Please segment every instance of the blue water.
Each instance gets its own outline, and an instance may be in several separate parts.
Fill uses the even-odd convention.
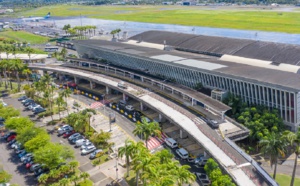
[[[123,31],[128,31],[128,35],[129,37],[145,31],[152,30],[158,30],[185,33],[201,35],[216,36],[236,38],[256,40],[265,41],[277,42],[282,43],[295,44],[300,45],[300,34],[292,34],[272,32],[256,31],[239,30],[233,29],[215,28],[194,26],[187,26],[167,24],[146,23],[125,21],[119,21],[105,20],[89,18],[78,18],[64,19],[59,19],[54,21],[57,27],[62,28],[66,24],[71,24],[71,26],[90,25],[96,25],[98,30],[104,30],[105,33],[115,29],[119,28]],[[53,20],[50,21],[53,22]]]

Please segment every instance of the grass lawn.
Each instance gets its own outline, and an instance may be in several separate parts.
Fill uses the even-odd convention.
[[[17,41],[19,42],[23,42],[25,41],[31,44],[42,44],[48,42],[49,39],[50,38],[37,35],[32,34],[24,31],[15,31],[10,30],[6,31],[0,32],[0,38],[12,39]]]
[[[281,186],[286,186],[290,185],[291,177],[292,176],[281,174],[277,174],[276,176],[276,180],[279,184]],[[295,186],[299,186],[300,184],[300,178],[295,178],[295,182],[294,184]]]
[[[43,7],[19,13],[18,15],[29,16],[44,16],[50,11],[52,16],[80,16],[80,14],[87,17],[112,20],[133,21],[155,23],[164,23],[184,25],[195,26],[200,26],[238,29],[270,31],[292,33],[300,33],[300,12],[296,10],[289,12],[281,12],[278,10],[264,10],[260,8],[245,9],[231,8],[225,9],[204,7],[170,6],[92,6],[70,5],[57,5],[55,6],[51,6]]]

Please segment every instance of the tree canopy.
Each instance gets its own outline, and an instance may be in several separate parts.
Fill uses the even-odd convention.
[[[21,131],[26,128],[31,128],[35,125],[34,124],[28,117],[12,117],[8,119],[5,122],[6,129],[7,128],[13,130]]]

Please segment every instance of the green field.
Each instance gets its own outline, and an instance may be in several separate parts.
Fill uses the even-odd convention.
[[[276,180],[279,184],[281,186],[286,186],[290,185],[291,178],[292,177],[288,175],[278,174],[276,176]],[[300,178],[295,178],[295,182],[294,184],[295,186],[299,186],[300,184]]]
[[[7,30],[9,31],[4,31],[0,32],[0,38],[12,39],[17,41],[19,42],[23,42],[25,41],[31,44],[42,44],[48,42],[49,37],[45,37],[37,35],[32,34],[27,32],[21,31],[17,31]]]
[[[55,6],[49,6],[23,12],[18,14],[18,16],[43,16],[50,12],[52,16],[81,16],[79,15],[95,18],[113,20],[133,21],[155,23],[164,23],[184,25],[228,28],[252,30],[257,30],[281,32],[292,33],[300,33],[300,12],[296,10],[288,12],[283,12],[277,10],[251,9],[224,8],[220,9],[205,7],[161,6],[92,6],[70,5],[59,5]]]

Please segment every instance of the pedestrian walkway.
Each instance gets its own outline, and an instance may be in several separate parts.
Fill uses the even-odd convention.
[[[101,107],[104,105],[100,102],[95,102],[91,104],[90,107],[92,109],[96,109]]]
[[[151,151],[155,149],[160,147],[164,142],[165,138],[167,138],[167,137],[163,132],[161,135],[161,138],[155,137],[149,137],[151,138],[147,141],[148,145],[148,149]],[[144,143],[146,147],[146,142],[144,142]]]

